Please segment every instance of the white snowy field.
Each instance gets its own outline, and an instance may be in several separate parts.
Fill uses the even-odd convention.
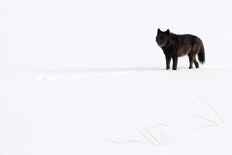
[[[231,153],[232,131],[231,106],[230,104],[232,100],[230,91],[232,74],[232,68],[214,67],[204,67],[200,69],[189,70],[186,68],[181,68],[177,71],[167,71],[160,68],[154,68],[103,69],[81,70],[66,71],[32,72],[2,75],[7,81],[7,87],[1,87],[3,93],[1,98],[0,113],[1,119],[0,146],[1,154],[152,154],[156,153],[163,154],[196,154],[209,153],[216,154],[224,152]]]
[[[93,154],[107,155],[111,154],[136,155],[149,155],[158,154],[162,155],[231,154],[232,132],[231,95],[232,81],[232,53],[230,48],[232,31],[231,30],[232,24],[230,20],[232,12],[230,0],[212,1],[202,1],[166,0],[158,1],[142,0],[119,0],[115,1],[105,0],[42,0],[38,1],[20,0],[0,0],[0,155],[31,155],[52,154],[57,155],[78,154],[82,155]],[[198,69],[188,70],[188,57],[179,58],[178,71],[164,70],[165,61],[163,53],[155,41],[156,32],[158,28],[165,30],[169,28],[172,33],[189,33],[199,36],[204,42],[206,54],[206,63]]]

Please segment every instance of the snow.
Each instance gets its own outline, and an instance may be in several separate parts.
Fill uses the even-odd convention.
[[[215,150],[218,148],[229,149],[231,140],[230,107],[230,91],[222,91],[231,87],[231,72],[232,68],[212,67],[204,67],[200,69],[189,70],[186,68],[182,68],[177,71],[167,71],[161,68],[151,68],[146,68],[115,69],[63,71],[33,72],[29,72],[21,74],[7,74],[8,84],[1,106],[1,132],[2,152],[12,154],[16,153],[31,154],[86,154],[99,153],[103,154],[114,153],[134,153],[139,154],[145,152],[149,154],[158,153],[164,154],[181,150],[186,153],[185,149],[189,147],[189,151],[200,149],[214,153],[210,148],[216,146]]]
[[[189,3],[181,0],[173,1],[142,1],[122,0],[114,1],[98,0],[72,1],[52,0],[35,2],[26,0],[20,1],[0,1],[0,93],[0,154],[7,155],[21,154],[25,155],[56,154],[99,154],[103,155],[110,154],[159,154],[163,155],[178,154],[231,154],[232,123],[231,116],[231,101],[232,71],[231,54],[229,50],[231,32],[230,13],[230,2],[225,0],[212,2],[199,0]],[[177,71],[165,70],[165,62],[161,49],[156,45],[155,40],[156,31],[159,26],[163,30],[168,28],[174,33],[190,33],[200,36],[204,42],[206,51],[206,64],[197,69],[188,70],[188,57],[180,57]],[[198,11],[188,11],[194,8]]]

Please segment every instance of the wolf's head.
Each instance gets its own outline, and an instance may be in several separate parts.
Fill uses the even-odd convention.
[[[158,28],[156,39],[157,44],[161,47],[165,46],[165,44],[166,46],[169,41],[170,35],[170,33],[169,28],[166,32],[165,30],[164,32],[159,29]]]

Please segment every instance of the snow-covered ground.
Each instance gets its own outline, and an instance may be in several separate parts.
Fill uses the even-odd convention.
[[[27,154],[91,154],[95,153],[100,154],[152,154],[157,153],[164,154],[168,154],[181,151],[187,152],[202,153],[200,150],[206,151],[206,153],[225,150],[230,152],[230,147],[232,135],[231,104],[231,93],[230,91],[232,75],[232,68],[214,67],[206,67],[199,69],[188,70],[187,68],[182,68],[177,71],[167,71],[160,68],[152,68],[107,69],[79,70],[67,71],[31,72],[6,75],[7,83],[7,88],[2,87],[3,93],[1,100],[1,150],[3,154],[16,154],[20,153]]]
[[[23,1],[10,0],[0,2],[0,125],[0,155],[39,155],[43,154],[54,155],[78,154],[82,155],[93,154],[99,154],[104,155],[115,154],[149,155],[158,154],[162,155],[231,154],[232,132],[232,108],[231,104],[232,72],[231,52],[229,47],[231,43],[232,25],[229,20],[231,15],[230,1],[202,1],[198,0],[189,2],[181,0],[173,1],[143,1],[121,0],[116,1],[96,0],[59,0]],[[165,70],[165,62],[161,49],[156,45],[155,40],[156,31],[159,26],[163,30],[169,28],[172,32],[181,33],[190,33],[200,36],[204,42],[206,51],[206,64],[197,69],[188,70],[188,57],[179,58],[178,71]]]

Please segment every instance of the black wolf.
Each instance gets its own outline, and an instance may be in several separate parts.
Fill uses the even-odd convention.
[[[201,39],[196,36],[188,34],[181,35],[173,34],[175,33],[170,33],[169,28],[168,30],[163,32],[159,29],[158,28],[156,39],[157,44],[161,47],[164,53],[166,60],[166,69],[170,69],[170,63],[171,59],[173,60],[173,64],[172,69],[176,71],[177,67],[178,57],[186,55],[188,55],[189,59],[189,69],[193,69],[193,63],[195,64],[196,68],[199,68],[199,64],[196,59],[196,55],[198,56],[198,60],[203,64],[205,61],[205,53],[203,43]]]

